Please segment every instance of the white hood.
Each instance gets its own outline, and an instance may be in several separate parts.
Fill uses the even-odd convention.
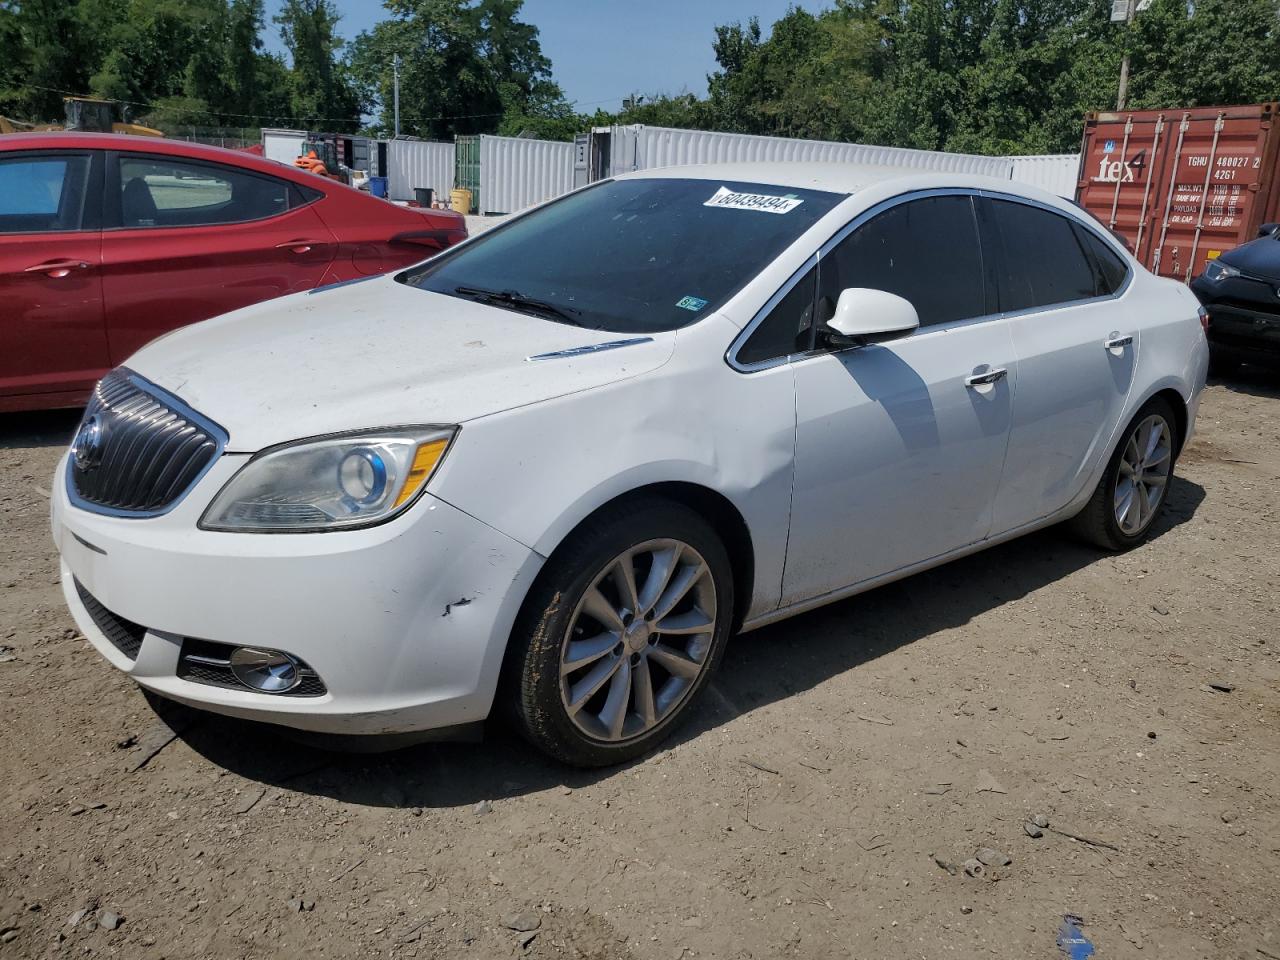
[[[147,345],[126,362],[126,366],[179,397],[229,431],[228,452],[250,452],[280,442],[334,432],[415,423],[451,424],[633,377],[660,367],[672,355],[673,333],[611,349],[534,361],[531,356],[640,337],[580,328],[403,285],[386,276],[258,304],[178,331]]]

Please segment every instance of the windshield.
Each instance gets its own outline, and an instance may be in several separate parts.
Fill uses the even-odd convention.
[[[606,182],[566,197],[399,276],[400,281],[434,292],[475,300],[553,320],[608,331],[639,333],[666,331],[684,326],[715,310],[843,198],[842,194],[732,181],[676,179],[632,179]]]

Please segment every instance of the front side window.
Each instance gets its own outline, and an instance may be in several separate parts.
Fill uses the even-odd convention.
[[[87,155],[43,156],[24,155],[0,159],[0,234],[73,231],[82,227],[89,159]]]
[[[1076,229],[1068,218],[1041,208],[1011,201],[993,200],[992,205],[995,223],[1002,243],[1002,253],[999,280],[1001,309],[1010,312],[1071,302],[1096,296],[1099,283],[1093,262],[1083,247]]]
[[[125,156],[119,159],[121,225],[128,228],[173,227],[237,223],[263,219],[285,212],[289,207],[289,183],[215,164],[193,163],[158,156],[140,157]]]
[[[901,296],[915,306],[922,327],[986,315],[987,310],[982,258],[972,198],[958,195],[920,198],[893,206],[862,225],[819,261],[819,318],[824,321],[832,316],[841,291],[853,287],[878,289]]]
[[[652,333],[680,328],[715,311],[845,197],[841,194],[764,184],[693,179],[655,178],[607,181],[554,202],[398,277],[400,281],[426,290],[524,312],[550,320],[617,332]]]

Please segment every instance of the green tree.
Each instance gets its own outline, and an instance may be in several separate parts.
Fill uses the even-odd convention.
[[[523,0],[385,0],[390,17],[355,39],[350,61],[365,102],[378,113],[375,129],[385,134],[393,131],[393,58],[401,57],[401,133],[441,140],[458,134],[487,133],[518,128],[564,130],[571,110],[550,78],[550,61],[542,54],[536,27],[518,20]]]
[[[293,115],[308,125],[341,131],[357,129],[359,125],[360,103],[345,64],[338,55],[343,42],[336,32],[340,16],[333,0],[286,0],[275,19],[292,60],[290,76],[290,107]]]
[[[62,99],[65,92],[80,93],[88,89],[93,46],[77,5],[66,0],[0,0],[0,110],[28,120],[60,121],[63,116]]]

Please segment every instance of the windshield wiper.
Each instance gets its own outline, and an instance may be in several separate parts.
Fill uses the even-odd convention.
[[[578,326],[585,326],[579,318],[582,312],[573,308],[559,306],[543,300],[525,296],[514,290],[503,290],[499,291],[469,286],[459,286],[454,288],[454,292],[479,302],[506,305],[520,310],[554,316],[563,322]]]

